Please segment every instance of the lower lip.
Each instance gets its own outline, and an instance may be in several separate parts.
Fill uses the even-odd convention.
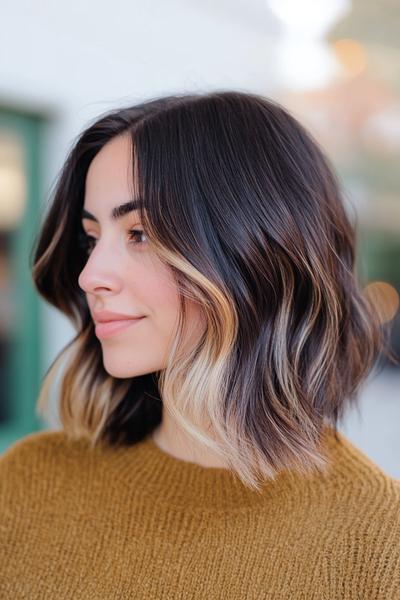
[[[124,330],[129,327],[134,325],[140,322],[144,317],[135,319],[119,320],[97,323],[95,327],[95,333],[97,337],[102,339],[107,338]]]

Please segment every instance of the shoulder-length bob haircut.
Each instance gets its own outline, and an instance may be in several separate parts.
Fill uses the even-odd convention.
[[[357,400],[359,389],[387,342],[379,315],[359,284],[355,272],[355,228],[346,212],[336,176],[323,152],[303,126],[280,105],[257,94],[226,90],[202,94],[182,94],[153,98],[141,104],[107,112],[90,125],[77,138],[58,177],[52,199],[35,242],[32,274],[39,294],[68,317],[78,332],[52,363],[44,376],[36,410],[43,415],[50,384],[62,358],[67,359],[60,386],[59,415],[62,427],[69,437],[89,439],[91,449],[98,443],[129,446],[146,437],[161,423],[163,407],[170,412],[188,433],[221,456],[245,484],[258,491],[262,482],[286,468],[304,473],[322,470],[329,464],[320,442],[325,426],[329,426],[337,439],[337,427],[347,405]],[[104,370],[101,350],[84,294],[77,281],[88,257],[79,241],[82,235],[81,215],[86,175],[91,161],[105,144],[120,134],[129,134],[132,142],[132,177],[142,204],[139,215],[154,252],[171,269],[181,299],[179,323],[165,369],[126,379],[114,378]],[[182,352],[186,297],[199,303],[204,313],[206,328],[195,347]]]

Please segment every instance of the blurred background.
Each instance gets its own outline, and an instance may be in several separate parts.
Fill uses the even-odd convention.
[[[357,224],[357,267],[360,283],[379,305],[382,322],[391,325],[391,348],[400,354],[400,2],[393,0],[178,0],[137,2],[125,0],[77,2],[4,0],[1,4],[0,67],[0,453],[25,434],[42,429],[57,428],[57,381],[51,392],[51,409],[45,422],[37,416],[35,410],[41,379],[53,359],[74,334],[71,323],[37,296],[31,280],[29,257],[54,181],[77,134],[99,113],[162,94],[230,89],[259,93],[281,102],[308,128],[327,153],[339,175],[350,215]],[[360,411],[349,411],[340,429],[392,477],[400,478],[400,369],[382,357],[380,371],[371,375],[361,392]]]

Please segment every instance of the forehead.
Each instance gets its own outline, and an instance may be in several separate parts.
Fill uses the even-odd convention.
[[[111,220],[116,220],[135,210],[141,209],[143,202],[137,195],[133,179],[133,166],[132,149],[130,136],[125,134],[114,138],[105,144],[94,158],[89,166],[85,182],[84,203],[82,218],[92,218],[97,214],[107,214]]]
[[[133,164],[132,157],[131,140],[129,136],[125,135],[115,137],[104,145],[92,160],[89,166],[86,178],[87,187],[89,192],[95,187],[99,187],[104,184],[106,185],[113,184],[118,186],[132,184],[132,178]]]

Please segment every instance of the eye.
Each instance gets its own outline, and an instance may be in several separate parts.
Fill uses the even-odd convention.
[[[78,234],[78,243],[79,247],[86,255],[90,255],[98,239],[88,234],[84,231],[80,231]],[[139,245],[143,245],[146,241],[134,241],[144,235],[145,238],[148,238],[143,230],[133,229],[128,231],[130,243],[136,246]]]
[[[79,231],[78,236],[78,246],[80,250],[84,252],[84,254],[89,255],[92,249],[92,245],[94,241],[95,243],[95,238],[89,235],[84,231]]]
[[[132,241],[134,238],[135,240],[135,236],[140,236],[144,234],[144,237],[147,238],[147,237],[144,231],[142,230],[137,229],[133,229],[128,231],[129,235],[129,239]],[[141,241],[136,243],[142,244],[145,243]]]

